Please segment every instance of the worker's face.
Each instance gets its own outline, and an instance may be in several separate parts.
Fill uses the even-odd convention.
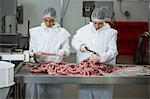
[[[101,22],[97,21],[93,21],[93,25],[95,28],[97,30],[103,27],[104,25],[104,21],[99,21]]]
[[[53,18],[47,17],[45,19],[44,17],[44,22],[47,27],[52,27],[54,25],[55,21]]]

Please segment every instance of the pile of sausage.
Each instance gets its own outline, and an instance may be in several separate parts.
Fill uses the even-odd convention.
[[[48,73],[50,75],[61,75],[76,76],[95,76],[104,75],[106,73],[110,73],[117,70],[123,69],[125,67],[119,66],[108,66],[100,63],[96,63],[92,61],[86,60],[83,61],[77,64],[73,63],[69,63],[65,62],[57,63],[52,62],[38,63],[37,65],[30,69],[30,72],[35,73]]]

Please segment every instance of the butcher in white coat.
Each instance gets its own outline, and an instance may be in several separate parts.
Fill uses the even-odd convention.
[[[69,56],[70,52],[69,38],[70,36],[69,32],[65,29],[61,27],[60,26],[59,24],[55,22],[56,16],[56,12],[54,8],[50,7],[43,11],[43,22],[40,26],[36,27],[30,29],[30,41],[29,50],[35,53],[35,57],[38,61],[42,61],[46,62],[50,61],[55,62],[61,62],[64,56]],[[28,84],[26,90],[26,99],[61,99],[62,89],[62,85],[60,84]],[[53,56],[42,55],[43,51],[45,53],[57,54]]]
[[[115,64],[116,62],[116,57],[118,54],[116,42],[117,38],[117,30],[111,28],[109,24],[105,22],[105,11],[100,9],[101,8],[96,8],[93,12],[91,16],[92,22],[80,28],[77,32],[73,37],[72,44],[73,48],[77,51],[77,56],[76,54],[77,60],[77,62],[80,62],[86,59],[88,59],[97,62],[108,64]],[[112,99],[112,95],[113,89],[112,85],[80,85],[79,90],[79,99]],[[87,51],[86,48],[87,48],[96,52],[97,54],[97,55]]]

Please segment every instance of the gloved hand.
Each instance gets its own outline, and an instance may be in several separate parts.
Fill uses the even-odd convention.
[[[92,53],[89,58],[91,60],[95,62],[100,62],[100,57],[97,55]]]
[[[87,45],[86,44],[82,44],[80,47],[80,51],[83,52],[87,51],[86,50]]]
[[[35,59],[36,58],[41,58],[39,57],[43,54],[39,51],[38,52],[34,52]]]
[[[61,57],[64,57],[65,53],[66,52],[62,49],[60,50],[56,53],[56,54]]]

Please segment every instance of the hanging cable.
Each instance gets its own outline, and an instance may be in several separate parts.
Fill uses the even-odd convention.
[[[121,13],[123,14],[128,18],[130,15],[129,11],[125,10],[125,11],[122,10],[122,6],[123,0],[118,0],[120,1],[119,4],[119,8]]]
[[[71,0],[68,0],[66,7],[64,11],[64,13],[61,18],[59,24],[61,24],[64,17],[67,11],[70,1]]]

